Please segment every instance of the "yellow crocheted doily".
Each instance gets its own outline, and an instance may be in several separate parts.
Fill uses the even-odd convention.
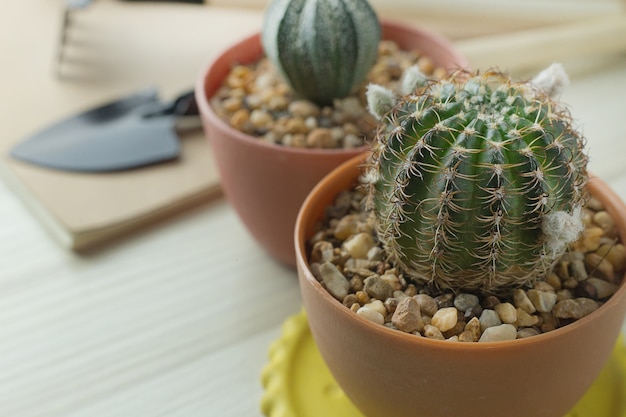
[[[363,417],[335,382],[319,353],[309,330],[306,314],[302,312],[287,319],[283,325],[281,337],[271,345],[269,353],[270,360],[262,372],[262,384],[265,390],[261,402],[262,411],[266,417]],[[626,346],[621,338],[609,361],[593,386],[566,417],[626,417]]]

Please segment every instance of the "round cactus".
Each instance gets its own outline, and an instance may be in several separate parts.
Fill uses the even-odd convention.
[[[266,54],[283,76],[296,94],[322,105],[333,103],[333,99],[343,97],[352,92],[353,88],[362,82],[375,61],[381,34],[380,24],[375,13],[366,0],[272,0],[266,12],[262,34],[262,43]]]
[[[567,109],[551,99],[539,83],[516,83],[502,73],[490,71],[483,74],[459,72],[442,81],[426,81],[412,93],[396,100],[392,110],[384,115],[375,112],[377,102],[370,96],[372,112],[382,118],[366,178],[370,193],[369,204],[377,218],[379,236],[392,259],[415,279],[431,282],[441,288],[499,294],[527,284],[546,273],[553,262],[582,231],[582,208],[585,198],[587,156],[584,152],[584,139],[574,128]],[[374,91],[371,95],[390,108],[390,92]]]

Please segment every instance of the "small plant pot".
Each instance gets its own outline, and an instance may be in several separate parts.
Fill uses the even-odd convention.
[[[317,149],[303,149],[265,143],[232,127],[215,113],[210,104],[211,97],[217,92],[233,65],[254,63],[264,56],[258,33],[228,48],[207,65],[198,78],[195,93],[205,133],[213,149],[224,193],[251,234],[271,256],[288,265],[295,266],[295,254],[293,244],[293,229],[298,210],[309,191],[330,171],[343,162],[367,150],[367,146],[350,149],[327,150]],[[403,49],[416,49],[432,59],[437,66],[450,69],[470,67],[467,61],[446,39],[430,32],[397,23],[382,22],[383,39],[393,40]]]
[[[600,373],[617,340],[626,311],[626,285],[623,279],[618,291],[596,311],[575,322],[550,332],[527,338],[504,342],[468,343],[433,340],[394,330],[371,322],[357,315],[331,296],[313,276],[307,259],[306,242],[315,232],[315,227],[340,191],[350,189],[357,181],[366,155],[361,155],[343,164],[323,179],[313,190],[304,202],[298,217],[295,230],[298,275],[305,308],[313,336],[323,358],[337,382],[360,411],[368,417],[412,417],[417,416],[440,417],[458,416],[471,417],[562,417],[576,404]],[[626,206],[602,180],[594,178],[588,183],[591,194],[603,203],[617,225],[622,241],[626,236]]]

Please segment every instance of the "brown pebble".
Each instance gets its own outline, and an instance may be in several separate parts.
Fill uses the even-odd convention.
[[[553,309],[553,313],[557,318],[564,319],[579,319],[589,314],[594,311],[599,307],[598,303],[593,300],[585,298],[578,298],[570,300],[564,300],[557,303]]]
[[[569,263],[569,276],[577,281],[581,281],[587,279],[588,277],[587,269],[585,268],[585,264],[583,260],[575,260]]]
[[[594,227],[592,226],[585,229],[581,238],[574,244],[574,248],[583,252],[592,252],[598,249],[600,245],[601,240],[605,232],[599,227]]]
[[[289,104],[288,108],[288,112],[295,116],[302,118],[313,117],[317,117],[320,113],[320,109],[317,105],[310,101],[306,100],[296,100]]]
[[[604,206],[600,200],[599,200],[595,197],[591,197],[587,200],[586,207],[596,212],[604,210]]]
[[[370,302],[370,296],[364,291],[357,291],[355,294],[357,298],[358,303],[363,306]]]
[[[329,130],[325,128],[315,128],[309,132],[306,139],[308,147],[313,148],[328,148],[326,149],[334,148],[338,145],[333,138]]]
[[[465,325],[464,332],[468,332],[472,341],[477,342],[480,337],[481,331],[480,325],[480,321],[476,316],[469,321]]]
[[[399,302],[392,317],[392,323],[400,330],[409,333],[423,330],[425,325],[422,319],[420,311],[420,307],[416,300],[408,296]]]
[[[250,83],[254,75],[252,70],[248,67],[244,65],[236,65],[231,71],[228,75],[226,81],[227,85],[231,88],[241,88],[245,86]]]
[[[302,118],[299,118],[295,117],[297,118],[292,118],[287,120],[285,127],[287,133],[295,134],[299,133],[303,134],[308,132],[308,130],[304,121]]]
[[[359,232],[361,216],[358,214],[347,214],[340,219],[336,224],[334,228],[333,233],[334,237],[342,241]]]
[[[460,342],[477,342],[478,339],[476,338],[477,339],[474,338],[472,333],[466,330],[463,330],[458,336],[459,343]]]
[[[423,335],[426,337],[430,339],[441,340],[445,340],[445,338],[440,330],[435,326],[428,324],[424,325]]]
[[[519,307],[516,309],[517,313],[517,319],[516,323],[517,327],[531,327],[537,325],[539,321],[539,319],[537,316],[527,312],[525,309]]]
[[[599,247],[596,253],[610,262],[613,266],[616,272],[623,272],[626,268],[626,247],[620,243],[612,244],[604,244]]]
[[[426,294],[417,294],[412,297],[419,303],[421,311],[425,314],[431,317],[436,313],[439,308],[435,300],[430,296]]]
[[[482,313],[483,309],[480,305],[479,305],[465,311],[463,314],[464,320],[468,321],[474,317],[479,318]]]
[[[614,280],[615,274],[612,264],[607,260],[601,256],[596,253],[588,253],[585,257],[585,263],[592,275],[598,276],[610,281]]]
[[[575,298],[575,295],[571,289],[563,289],[557,292],[557,302],[560,301],[567,299],[571,299]]]
[[[541,330],[541,332],[546,333],[555,330],[558,326],[558,322],[556,318],[553,314],[549,313],[542,313],[541,316],[542,322],[540,326]]]
[[[539,331],[534,328],[530,327],[531,328],[522,328],[518,330],[517,334],[517,338],[520,339],[535,336],[539,334],[540,334]]]
[[[575,289],[578,285],[579,281],[572,277],[567,279],[562,282],[562,287],[567,290],[571,290]]]
[[[501,302],[496,296],[490,295],[483,299],[481,306],[486,309],[492,309]]]
[[[466,325],[466,321],[458,320],[455,326],[449,330],[445,332],[443,332],[444,338],[448,339],[455,336],[459,336],[463,332]]]
[[[589,298],[594,300],[598,299],[597,289],[586,280],[579,283],[574,290],[574,295],[577,297]]]
[[[343,299],[342,304],[349,308],[353,306],[352,305],[356,303],[358,304],[358,302],[357,298],[355,294],[349,294]]]
[[[323,241],[318,241],[313,247],[311,253],[311,262],[317,262],[321,263],[326,262],[331,262],[334,257],[334,248],[331,242]]]
[[[400,290],[402,287],[402,285],[398,276],[392,271],[389,271],[379,277],[384,281],[389,284],[394,291]]]
[[[561,280],[558,274],[557,274],[553,272],[549,274],[549,275],[546,279],[546,283],[554,290],[552,291],[557,291],[561,289],[562,285]]]
[[[225,110],[232,113],[242,108],[243,106],[243,99],[240,97],[230,97],[222,101],[222,105]]]
[[[415,296],[417,293],[417,289],[414,284],[409,284],[405,290],[405,294],[409,296]]]
[[[605,299],[613,295],[618,289],[618,285],[606,281],[601,279],[595,278],[591,278],[587,280],[587,284],[591,286],[595,289],[595,294],[597,299]],[[593,298],[592,296],[588,298]]]
[[[597,225],[603,230],[605,234],[609,234],[613,232],[615,225],[613,220],[609,213],[603,210],[596,212],[593,216],[593,222]]]
[[[244,109],[239,109],[231,116],[230,120],[230,124],[235,128],[239,130],[246,131],[249,120],[250,114],[248,110]]]
[[[397,307],[402,299],[400,299],[393,297],[395,298],[389,298],[385,300],[384,305],[386,309],[388,314],[394,314],[397,308]],[[407,298],[409,297],[404,297]]]
[[[521,309],[531,314],[537,311],[535,307],[524,290],[520,289],[515,289],[513,295],[513,303],[516,307]]]
[[[393,290],[391,286],[377,275],[374,275],[369,277],[364,280],[364,291],[371,297],[383,301],[388,298],[393,296]]]
[[[364,286],[364,278],[360,276],[356,275],[350,279],[350,288],[355,292],[363,290]]]
[[[454,305],[454,298],[453,294],[448,293],[437,296],[434,299],[439,309],[451,307],[455,306]]]

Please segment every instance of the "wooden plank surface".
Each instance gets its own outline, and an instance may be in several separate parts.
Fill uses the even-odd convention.
[[[251,238],[225,200],[209,202],[157,228],[148,229],[116,245],[82,257],[57,246],[4,183],[0,182],[0,391],[0,416],[31,417],[260,417],[260,371],[266,365],[268,345],[279,335],[282,321],[299,310],[301,305],[295,273],[270,260]],[[626,108],[626,55],[618,54],[583,71],[574,71],[571,88],[563,95],[588,139],[592,171],[609,182],[622,197],[626,199],[626,126],[622,121]],[[35,91],[25,88],[14,100],[40,107]],[[2,113],[2,133],[24,129]],[[29,0],[33,8],[38,2]]]

